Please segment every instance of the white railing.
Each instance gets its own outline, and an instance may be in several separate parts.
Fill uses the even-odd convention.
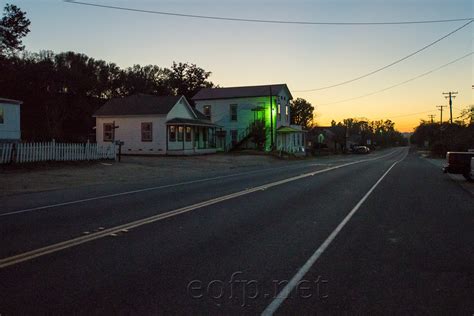
[[[0,164],[13,163],[25,163],[47,161],[78,161],[89,160],[112,159],[116,159],[117,147],[113,144],[104,146],[93,143],[57,143],[53,141],[51,142],[29,143],[5,144],[0,144]]]

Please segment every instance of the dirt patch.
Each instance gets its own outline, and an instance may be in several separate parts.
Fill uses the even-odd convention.
[[[182,157],[134,156],[125,156],[120,163],[113,161],[65,163],[46,163],[31,165],[10,166],[0,170],[0,196],[28,192],[32,192],[99,184],[127,182],[138,182],[145,179],[161,179],[179,177],[190,177],[210,175],[229,170],[247,169],[285,163],[273,157],[264,155],[245,155],[218,154],[202,156]]]

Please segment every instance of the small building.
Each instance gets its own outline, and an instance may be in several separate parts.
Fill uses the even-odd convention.
[[[291,152],[302,150],[304,143],[304,132],[300,126],[291,126],[290,100],[293,98],[286,84],[273,84],[269,85],[220,88],[202,88],[192,99],[196,105],[196,109],[203,113],[209,120],[223,128],[217,135],[217,147],[222,150],[230,150],[236,148],[254,148],[258,145],[252,140],[256,126],[263,126],[264,140],[264,147],[266,151],[275,150],[281,150]]]
[[[98,109],[94,115],[96,119],[96,140],[98,144],[105,144],[116,141],[123,142],[122,153],[127,154],[134,154],[187,155],[216,153],[215,141],[216,130],[219,126],[214,124],[201,113],[192,108],[184,96],[158,96],[142,94],[137,94],[128,97],[111,99]]]
[[[18,142],[21,140],[20,117],[20,107],[23,102],[22,101],[0,98],[0,142]]]

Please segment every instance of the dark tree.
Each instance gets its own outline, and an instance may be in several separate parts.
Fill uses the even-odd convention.
[[[189,101],[200,89],[214,86],[214,84],[208,80],[212,72],[208,72],[194,64],[183,63],[179,63],[173,62],[173,64],[171,67],[168,79],[168,84],[174,94],[179,95],[184,95]]]
[[[165,68],[161,68],[155,65],[139,66],[141,65],[135,65],[132,67],[127,68],[123,81],[124,94],[129,95],[137,93],[153,94],[158,95],[166,95],[171,93],[171,89],[168,85],[170,70]]]
[[[30,20],[26,18],[26,13],[20,10],[17,6],[11,4],[7,4],[4,8],[4,12],[3,16],[0,21],[0,55],[12,55],[19,51],[23,50],[25,46],[22,46],[22,38],[28,34],[30,30],[29,31]]]
[[[300,98],[295,99],[297,100],[291,101],[290,105],[291,111],[291,124],[300,125],[307,129],[313,125],[313,116],[314,108],[307,100]]]

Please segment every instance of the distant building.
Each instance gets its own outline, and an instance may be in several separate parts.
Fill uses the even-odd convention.
[[[307,142],[307,147],[314,149],[321,149],[326,148],[330,150],[336,150],[336,134],[333,130],[333,126],[315,126],[309,130],[306,136]]]
[[[252,140],[251,132],[254,126],[259,123],[264,126],[265,140],[264,149],[268,151],[275,149],[293,152],[300,150],[304,145],[304,134],[301,126],[290,124],[291,115],[290,104],[292,96],[286,84],[271,84],[273,85],[250,86],[221,88],[205,88],[199,91],[192,99],[196,103],[196,108],[214,123],[222,127],[222,131],[217,136],[217,147],[224,150],[229,150],[235,148],[255,148],[256,144]]]
[[[23,102],[22,101],[0,98],[0,142],[18,142],[21,140],[20,119],[20,107]]]
[[[107,144],[113,141],[123,141],[122,152],[125,154],[153,154],[184,155],[216,153],[215,137],[217,125],[212,123],[201,113],[192,108],[184,96],[157,96],[142,94],[138,94],[127,97],[111,99],[94,113],[96,120],[96,140],[98,144]]]

